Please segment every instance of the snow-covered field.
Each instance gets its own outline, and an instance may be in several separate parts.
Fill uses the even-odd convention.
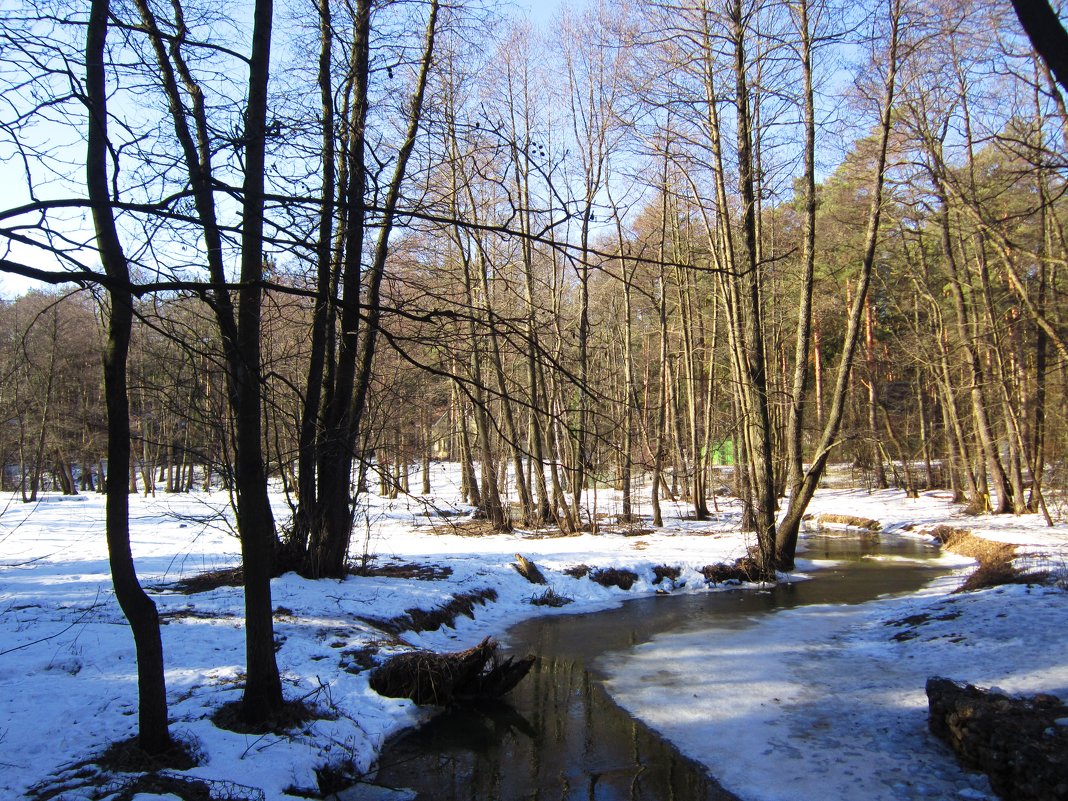
[[[575,599],[563,612],[592,611],[653,590],[653,566],[681,565],[687,591],[702,591],[701,566],[739,558],[749,543],[738,531],[738,508],[724,502],[711,522],[685,521],[680,507],[663,531],[541,538],[524,534],[470,537],[445,529],[438,510],[459,510],[453,468],[436,465],[434,506],[415,498],[389,501],[370,495],[363,532],[352,551],[374,553],[376,566],[410,562],[452,569],[446,580],[364,577],[313,583],[288,574],[272,584],[286,697],[311,699],[336,717],[316,721],[288,737],[234,734],[214,727],[210,712],[238,697],[244,656],[241,588],[224,587],[190,596],[174,591],[175,580],[239,563],[225,493],[131,498],[133,548],[142,581],[151,588],[162,615],[172,731],[196,744],[203,758],[190,775],[259,788],[268,800],[285,798],[286,788],[315,788],[315,768],[345,761],[369,770],[386,737],[430,714],[408,702],[379,697],[367,685],[366,654],[420,647],[449,651],[468,646],[532,614],[554,614],[554,610],[529,603],[539,591],[511,567],[517,552],[537,562],[559,594]],[[1068,697],[1068,592],[1016,586],[950,596],[958,581],[942,580],[918,596],[834,609],[814,607],[778,613],[740,635],[729,648],[692,635],[668,635],[611,661],[611,690],[624,705],[710,768],[726,787],[746,798],[985,798],[985,782],[959,774],[950,755],[927,735],[923,680],[934,673],[1020,692],[1046,691]],[[110,590],[101,495],[70,497],[49,496],[33,506],[10,499],[0,513],[0,798],[17,798],[136,731],[136,689],[132,639]],[[818,493],[812,509],[878,518],[890,530],[948,522],[986,537],[1016,543],[1037,563],[1063,568],[1068,561],[1068,526],[1046,529],[1039,517],[961,518],[940,492],[909,500],[894,490],[875,494],[843,490]],[[456,593],[496,590],[497,599],[458,619],[456,627],[392,638],[364,621],[442,605]],[[579,564],[627,567],[641,576],[629,593],[563,575],[563,569]],[[662,677],[665,664],[694,688],[679,697]],[[924,614],[931,619],[911,626],[915,637],[893,639],[905,617]],[[615,497],[602,489],[597,511],[611,513]],[[279,521],[289,514],[281,494],[275,498]],[[87,798],[87,787],[60,797]],[[801,574],[814,575],[813,566],[801,561]]]

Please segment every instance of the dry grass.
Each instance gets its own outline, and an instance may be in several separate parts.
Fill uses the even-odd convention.
[[[349,570],[352,575],[363,577],[374,577],[408,579],[431,581],[445,580],[452,575],[452,568],[447,566],[431,565],[422,565],[414,563],[392,562],[380,565],[367,564]]]
[[[945,550],[977,560],[979,565],[956,592],[965,592],[1009,584],[1027,584],[1044,583],[1050,576],[1044,572],[1025,572],[1012,564],[1017,555],[1016,545],[988,540],[973,534],[969,530],[940,525],[931,530],[930,534],[937,539]]]
[[[967,592],[1009,584],[1027,584],[1040,583],[1046,576],[1038,574],[1025,574],[1013,565],[1010,560],[981,563],[955,592]]]
[[[223,587],[230,587],[243,586],[243,572],[241,567],[236,567],[209,571],[181,578],[167,588],[182,594],[195,594],[209,591]]]
[[[283,734],[299,728],[311,720],[327,718],[331,716],[303,700],[284,701],[282,707],[260,723],[252,724],[245,721],[242,715],[242,701],[238,700],[224,705],[215,711],[211,717],[212,721],[218,728],[243,734]]]
[[[140,748],[137,737],[111,744],[97,759],[95,763],[105,770],[128,773],[137,773],[154,772],[167,769],[187,770],[199,764],[201,756],[195,744],[174,737],[172,747],[161,754],[148,754]]]
[[[1016,556],[1016,549],[1014,545],[992,541],[977,536],[966,530],[943,525],[933,528],[929,533],[936,538],[944,549],[950,552],[975,559],[980,562],[996,562],[1010,560]]]
[[[614,586],[627,591],[638,581],[638,574],[630,570],[618,568],[592,568],[584,563],[564,569],[565,574],[574,578],[582,578],[587,577],[593,581],[605,587]]]
[[[677,566],[659,565],[653,567],[653,572],[655,577],[652,583],[657,586],[667,579],[673,582],[677,581],[681,574],[681,568]]]
[[[602,568],[590,571],[589,578],[604,587],[614,586],[628,592],[638,579],[638,574],[630,570],[618,568]]]
[[[459,520],[450,520],[429,526],[430,533],[437,535],[452,535],[470,537],[478,537],[489,536],[506,533],[495,527],[489,520],[482,518],[473,519],[467,518]]]
[[[603,535],[616,535],[628,537],[646,536],[654,532],[654,529],[644,526],[640,518],[627,519],[620,515],[600,515],[597,520],[596,532]],[[590,530],[588,524],[584,530]]]
[[[537,606],[547,606],[553,608],[558,608],[564,606],[573,602],[573,598],[557,593],[553,588],[549,588],[540,594],[533,596],[530,600],[531,604]]]
[[[720,563],[703,567],[700,571],[707,581],[716,584],[728,581],[736,581],[748,583],[765,582],[772,582],[776,581],[776,576],[765,571],[757,560],[750,556],[737,559],[733,564]]]

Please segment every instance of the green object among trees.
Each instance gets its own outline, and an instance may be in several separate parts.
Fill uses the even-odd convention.
[[[725,465],[729,466],[734,464],[734,449],[732,440],[724,440],[712,446],[712,465]]]

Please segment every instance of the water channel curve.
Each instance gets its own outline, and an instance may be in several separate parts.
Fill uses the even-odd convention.
[[[718,785],[705,768],[680,754],[673,746],[613,702],[604,687],[597,662],[606,655],[623,652],[660,634],[716,629],[715,637],[752,624],[764,615],[803,605],[864,603],[884,595],[913,592],[947,570],[933,562],[939,550],[923,541],[895,536],[821,534],[804,536],[802,559],[833,561],[808,580],[781,583],[772,587],[671,594],[630,599],[617,608],[591,613],[541,616],[517,624],[501,638],[511,653],[536,653],[540,660],[527,678],[502,701],[491,705],[445,711],[421,728],[396,738],[382,752],[377,783],[412,789],[420,801],[467,801],[474,799],[545,801],[720,801],[736,798]]]

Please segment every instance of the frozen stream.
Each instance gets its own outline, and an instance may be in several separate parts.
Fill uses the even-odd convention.
[[[448,712],[394,742],[383,753],[378,781],[386,786],[414,788],[420,799],[611,799],[677,801],[733,798],[698,765],[616,704],[605,689],[606,665],[626,666],[629,652],[661,634],[683,634],[724,638],[724,646],[777,610],[817,604],[856,605],[886,594],[915,591],[946,569],[924,562],[937,556],[937,550],[921,542],[893,537],[826,536],[806,537],[804,558],[814,560],[833,560],[834,564],[819,571],[815,580],[781,584],[773,588],[647,597],[628,601],[619,608],[593,614],[544,616],[517,625],[504,638],[510,651],[538,653],[541,660],[530,676],[502,703],[489,708]],[[656,692],[683,699],[691,692],[674,669],[676,652],[653,645],[642,650],[646,673],[650,658],[663,664],[648,677]]]

